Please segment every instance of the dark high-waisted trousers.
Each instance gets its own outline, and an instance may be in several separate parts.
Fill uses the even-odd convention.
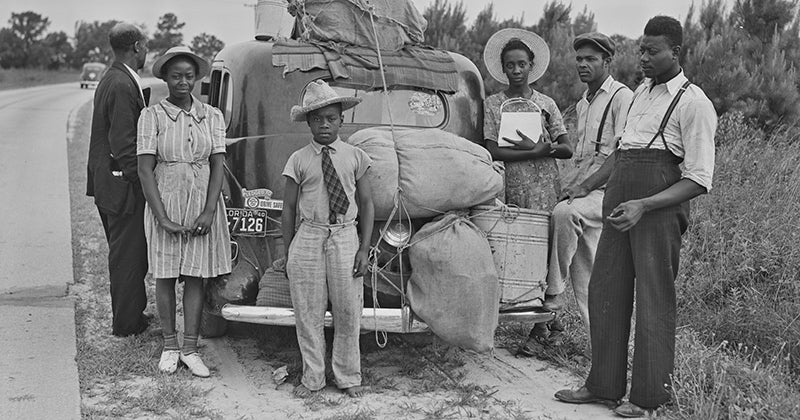
[[[688,202],[645,213],[637,224],[627,232],[620,232],[608,223],[604,222],[589,287],[589,305],[592,351],[592,368],[586,383],[587,388],[596,396],[609,399],[621,399],[626,393],[628,344],[635,291],[636,297],[635,349],[633,359],[631,388],[629,400],[640,407],[654,408],[670,400],[671,375],[674,367],[676,312],[676,302],[674,282],[678,272],[681,237],[688,225]],[[680,180],[679,159],[668,151],[653,149],[618,151],[617,160],[608,183],[603,203],[603,221],[619,203],[656,194]]]

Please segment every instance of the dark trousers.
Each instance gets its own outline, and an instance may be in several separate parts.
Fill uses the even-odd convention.
[[[125,215],[113,215],[99,211],[109,248],[108,260],[113,319],[112,324],[112,333],[117,336],[124,336],[141,333],[147,328],[147,321],[143,314],[147,301],[144,280],[148,270],[147,247],[144,231],[143,219],[144,209],[144,200],[137,200],[134,213]]]
[[[681,237],[688,224],[688,202],[682,204],[645,213],[637,224],[627,232],[620,232],[608,223],[604,222],[589,287],[589,310],[592,348],[592,367],[585,386],[596,396],[609,399],[619,399],[626,395],[628,344],[635,291],[636,297],[636,318],[631,388],[629,400],[640,407],[653,408],[669,401],[671,378],[674,366],[676,311],[676,302],[674,282],[678,272]],[[680,180],[679,159],[667,151],[650,149],[620,151],[607,187],[603,203],[603,221],[607,218],[619,203],[654,195]]]

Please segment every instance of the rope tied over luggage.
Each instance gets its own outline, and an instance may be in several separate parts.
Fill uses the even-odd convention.
[[[507,223],[512,223],[518,216],[520,212],[516,206],[509,206],[497,199],[490,210],[473,214],[463,214],[425,236],[415,235],[397,245],[395,254],[382,264],[378,263],[381,250],[378,246],[382,241],[386,242],[387,234],[393,222],[397,222],[410,228],[412,224],[412,218],[407,205],[426,210],[434,214],[444,215],[449,212],[425,206],[416,202],[408,197],[398,183],[393,196],[393,206],[381,229],[376,243],[370,249],[369,258],[370,272],[370,285],[372,289],[373,314],[377,314],[377,310],[380,306],[378,300],[378,282],[382,281],[396,291],[399,295],[403,313],[413,317],[407,302],[407,294],[405,278],[408,273],[405,268],[404,259],[408,257],[405,251],[414,246],[450,228],[464,220],[468,220],[486,213],[498,210],[502,211],[502,219]],[[387,84],[383,56],[378,39],[377,27],[375,21],[374,5],[366,1],[367,9],[375,40],[375,48],[382,84],[383,97],[382,102],[388,117],[390,135],[393,143],[396,147],[398,139],[389,97],[390,93]],[[389,340],[385,331],[378,331],[377,319],[374,324],[376,343],[380,348],[384,348]],[[388,278],[385,273],[391,264],[398,263],[400,282],[396,285]],[[398,161],[398,172],[400,167],[400,156],[395,154]],[[412,321],[404,316],[403,321]]]
[[[376,344],[381,348],[385,348],[388,342],[388,334],[384,331],[378,331],[377,324],[377,309],[379,306],[377,294],[377,278],[378,272],[377,268],[378,262],[377,256],[380,251],[377,248],[377,244],[370,249],[370,260],[372,263],[371,284],[372,288],[373,308]],[[388,99],[388,88],[386,84],[385,70],[383,64],[383,59],[379,43],[377,29],[374,20],[374,7],[371,3],[367,2],[367,9],[369,13],[370,22],[375,39],[375,46],[383,88],[383,101],[388,113],[392,138],[395,139],[394,123]],[[389,222],[397,211],[400,203],[400,190],[399,187],[395,197],[395,205],[392,211],[392,215],[388,219],[381,232],[378,243],[385,238],[386,230],[389,226]],[[403,280],[402,265],[401,263],[400,281],[401,285],[400,289],[401,303],[401,307],[406,305],[405,285]],[[384,281],[396,288],[389,280],[384,277]],[[402,254],[398,248],[398,254],[402,259]],[[362,238],[362,240],[370,240],[367,238]],[[398,215],[399,220],[402,216]]]

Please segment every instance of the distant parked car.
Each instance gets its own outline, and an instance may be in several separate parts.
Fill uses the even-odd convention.
[[[82,89],[92,87],[96,88],[105,71],[107,67],[105,64],[96,62],[89,62],[84,64],[82,70],[81,75],[80,86]]]

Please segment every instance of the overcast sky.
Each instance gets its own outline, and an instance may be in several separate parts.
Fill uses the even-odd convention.
[[[12,12],[33,11],[48,17],[51,22],[50,31],[64,31],[70,36],[74,35],[75,22],[79,20],[92,21],[123,20],[145,24],[150,34],[155,29],[158,17],[168,12],[176,13],[180,21],[185,22],[184,37],[186,44],[196,35],[202,32],[212,33],[228,44],[252,39],[254,28],[253,4],[258,0],[24,0],[0,0],[0,26],[6,26]],[[658,14],[670,15],[683,20],[693,0],[650,1],[636,0],[572,0],[573,15],[586,6],[593,12],[600,31],[610,34],[618,33],[634,38],[639,36],[648,18]],[[546,0],[493,0],[497,20],[502,20],[523,16],[525,26],[537,23]],[[489,2],[484,0],[462,0],[468,12],[468,25]],[[414,0],[422,12],[434,0]],[[700,5],[701,0],[694,1]]]

